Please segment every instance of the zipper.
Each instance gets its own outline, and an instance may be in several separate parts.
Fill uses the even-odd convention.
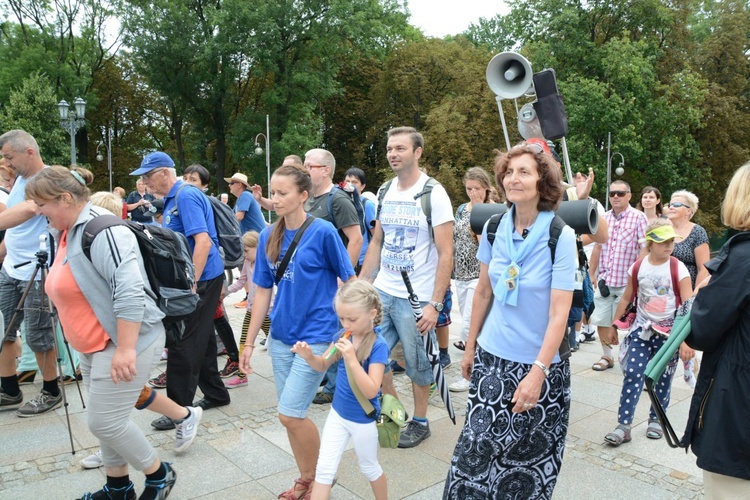
[[[699,409],[698,428],[702,430],[703,424],[703,415],[705,408],[714,380],[713,378],[709,381],[709,386],[701,402]]]

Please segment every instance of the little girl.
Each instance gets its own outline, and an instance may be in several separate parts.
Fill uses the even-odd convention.
[[[244,261],[240,276],[237,280],[228,287],[227,291],[230,294],[243,289],[246,283],[249,284],[246,308],[246,313],[243,322],[239,346],[239,353],[241,357],[244,348],[248,329],[251,319],[251,313],[257,285],[253,283],[253,276],[259,238],[259,233],[255,231],[248,231],[242,236],[242,240],[244,247]],[[235,375],[224,380],[224,385],[229,389],[248,385],[247,376],[239,370]],[[270,330],[270,322],[268,314],[262,324],[262,329],[268,337]],[[273,304],[273,293],[269,309],[270,314]],[[265,345],[266,339],[262,339],[260,345]]]
[[[370,482],[376,499],[387,499],[387,478],[377,460],[378,434],[375,419],[367,416],[351,388],[347,374],[347,368],[363,395],[369,399],[375,409],[375,416],[380,414],[380,387],[389,354],[386,342],[373,328],[382,319],[382,305],[377,291],[371,284],[362,280],[350,280],[339,289],[335,298],[335,309],[345,333],[338,338],[322,356],[315,356],[307,342],[296,342],[291,351],[304,358],[313,369],[323,373],[333,362],[338,362],[338,376],[331,409],[324,426],[311,499],[325,499],[329,497],[335,474],[350,437],[353,441],[361,471]]]
[[[622,355],[624,379],[618,413],[618,427],[604,437],[613,447],[631,441],[631,428],[637,404],[643,389],[645,372],[648,362],[665,342],[671,329],[678,304],[677,293],[682,301],[687,300],[692,294],[690,275],[685,265],[671,256],[676,234],[670,222],[664,219],[655,219],[646,229],[646,243],[649,254],[638,260],[631,266],[627,286],[615,314],[615,318],[620,318],[626,311],[634,286],[633,273],[637,275],[637,308],[635,320],[621,349],[627,349]],[[657,393],[665,411],[669,403],[671,391],[671,381],[677,365],[677,352],[659,380]],[[659,439],[664,434],[652,407],[646,434],[650,439]],[[683,342],[679,354],[683,360],[690,359],[694,352]],[[672,258],[676,264],[676,277],[672,273]],[[673,289],[675,280],[679,285],[679,290]]]

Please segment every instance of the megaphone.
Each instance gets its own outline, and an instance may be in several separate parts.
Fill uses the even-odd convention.
[[[511,52],[503,52],[494,56],[489,63],[486,70],[486,79],[489,86],[496,95],[504,99],[514,99],[523,95],[531,85],[533,76],[531,65],[527,59],[517,53]]]

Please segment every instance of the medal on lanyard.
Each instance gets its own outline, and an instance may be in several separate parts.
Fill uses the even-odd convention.
[[[506,287],[509,291],[516,288],[516,280],[520,273],[520,269],[517,264],[513,263],[507,268],[507,273],[509,277],[505,282]]]

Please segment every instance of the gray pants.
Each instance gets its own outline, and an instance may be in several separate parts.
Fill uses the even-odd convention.
[[[116,349],[113,343],[109,342],[104,350],[90,354],[80,354],[81,372],[85,383],[89,389],[87,422],[90,430],[99,440],[105,467],[116,467],[128,464],[140,472],[153,464],[157,457],[157,453],[147,440],[141,429],[130,420],[130,415],[143,387],[155,366],[164,347],[165,337],[161,336],[137,356],[136,367],[137,374],[131,382],[121,381],[114,385],[110,373],[112,360]]]

